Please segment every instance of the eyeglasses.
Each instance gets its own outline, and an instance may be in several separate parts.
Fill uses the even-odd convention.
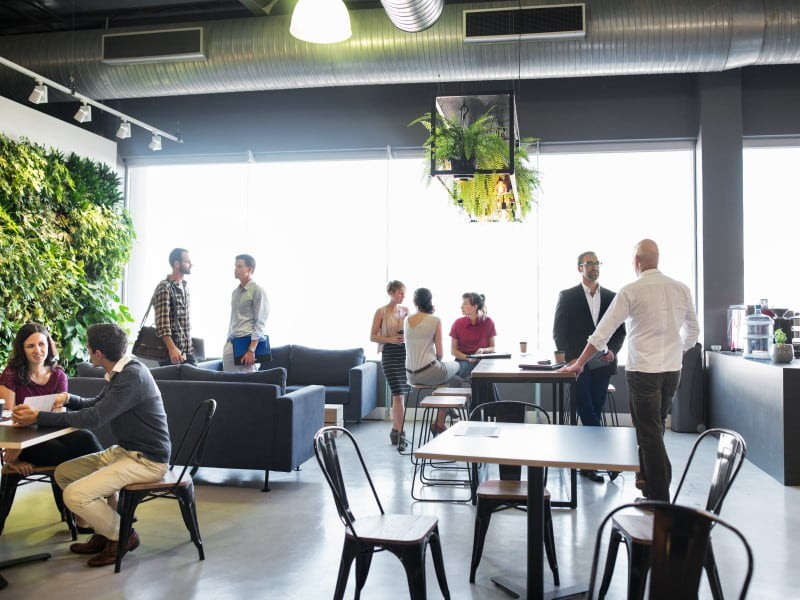
[[[598,267],[602,265],[603,264],[599,261],[589,261],[581,263],[580,262],[579,266],[590,267],[588,268],[594,267]]]

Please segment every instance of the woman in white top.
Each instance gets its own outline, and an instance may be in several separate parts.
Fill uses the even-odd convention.
[[[390,440],[393,445],[401,445],[400,450],[404,449],[404,434],[403,427],[404,401],[408,388],[405,367],[406,354],[403,335],[403,322],[409,311],[402,303],[405,295],[405,286],[401,281],[393,280],[386,286],[390,300],[388,304],[377,309],[373,319],[370,340],[378,343],[378,350],[382,355],[381,361],[383,373],[392,395],[391,417],[392,425]]]
[[[454,361],[442,361],[443,353],[441,320],[433,315],[432,294],[427,288],[420,288],[414,291],[414,302],[418,312],[405,318],[404,333],[406,348],[406,372],[409,383],[424,385],[459,385],[462,380],[452,381],[459,368],[459,364]],[[444,423],[446,412],[440,409],[435,423],[431,425],[432,432],[437,434],[445,430]]]

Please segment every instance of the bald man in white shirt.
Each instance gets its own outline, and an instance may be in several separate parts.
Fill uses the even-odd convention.
[[[633,260],[637,280],[620,289],[577,360],[562,370],[581,374],[584,366],[598,350],[605,350],[608,341],[622,322],[626,323],[628,352],[626,373],[633,424],[636,430],[639,449],[640,471],[637,477],[637,485],[648,499],[670,501],[669,488],[672,474],[670,462],[663,441],[666,418],[680,380],[683,352],[694,346],[699,336],[699,325],[691,292],[686,285],[664,275],[658,270],[659,254],[658,246],[653,240],[645,239],[636,244]]]

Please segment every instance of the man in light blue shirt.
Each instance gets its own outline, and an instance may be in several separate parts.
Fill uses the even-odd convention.
[[[223,350],[223,371],[241,371],[245,372],[256,371],[260,365],[256,362],[255,352],[258,342],[266,336],[266,323],[269,313],[269,305],[266,293],[261,287],[252,280],[253,273],[255,269],[255,259],[249,254],[240,254],[235,257],[234,277],[239,281],[239,286],[232,292],[230,321],[226,344]],[[241,358],[241,364],[236,364],[231,339],[249,337],[250,341],[248,349]]]

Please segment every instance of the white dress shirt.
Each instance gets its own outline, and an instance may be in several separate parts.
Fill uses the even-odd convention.
[[[586,297],[594,325],[596,326],[598,322],[601,305],[601,301],[600,286],[598,285],[593,296],[591,289],[583,283],[581,283]]]
[[[621,323],[626,322],[628,356],[625,370],[651,373],[681,371],[683,352],[694,346],[699,336],[699,325],[690,290],[685,284],[664,275],[656,269],[643,271],[636,281],[623,287],[619,291],[588,341],[599,350],[605,350],[607,342]]]

